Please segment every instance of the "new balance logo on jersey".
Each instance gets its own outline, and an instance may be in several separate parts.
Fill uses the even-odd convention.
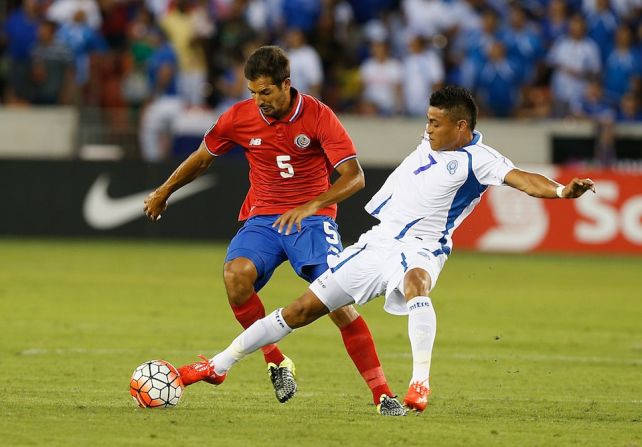
[[[261,141],[262,142],[261,138],[251,138],[249,144],[251,146],[257,146],[261,145]]]

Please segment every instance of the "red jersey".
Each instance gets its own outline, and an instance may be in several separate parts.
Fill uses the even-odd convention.
[[[344,127],[329,107],[309,95],[300,94],[293,88],[294,106],[289,115],[278,120],[264,115],[252,99],[237,103],[221,115],[216,123],[204,136],[205,147],[212,155],[217,156],[224,154],[236,145],[243,147],[249,164],[250,187],[239,214],[239,221],[258,215],[281,214],[305,203],[328,190],[330,186],[330,175],[333,169],[343,162],[356,157],[356,150]],[[336,217],[337,206],[334,204],[320,210],[315,214]]]

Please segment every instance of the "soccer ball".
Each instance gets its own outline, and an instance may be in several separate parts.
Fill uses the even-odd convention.
[[[130,393],[135,401],[140,407],[159,408],[163,408],[172,407],[177,405],[182,395],[184,386],[177,370],[174,366],[163,360],[152,360],[144,363],[137,367],[131,377],[130,382]]]

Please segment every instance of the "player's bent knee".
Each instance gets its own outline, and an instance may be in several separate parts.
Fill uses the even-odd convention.
[[[407,301],[418,296],[427,296],[430,291],[431,285],[432,284],[430,275],[426,270],[419,268],[414,268],[407,272],[404,278],[404,294]]]
[[[328,313],[329,311],[325,306],[312,292],[308,291],[308,292],[282,310],[282,315],[286,323],[293,329],[301,327],[311,323],[320,317]]]
[[[329,317],[338,328],[342,328],[346,326],[351,323],[359,317],[359,314],[356,310],[353,305],[347,305],[329,313]]]
[[[245,258],[237,258],[233,260],[225,263],[223,273],[225,286],[227,290],[230,301],[234,304],[240,304],[252,294],[254,284],[257,278],[257,273],[256,268],[250,260]]]
[[[224,264],[224,278],[226,283],[235,283],[248,282],[253,283],[256,279],[257,275],[257,271],[252,261],[246,258],[237,258]]]

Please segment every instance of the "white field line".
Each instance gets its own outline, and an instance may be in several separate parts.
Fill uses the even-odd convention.
[[[616,364],[642,366],[642,358],[619,358],[591,356],[574,356],[560,355],[536,354],[496,355],[484,355],[465,353],[455,353],[451,354],[437,354],[432,358],[471,361],[494,361],[498,360],[505,361],[516,361],[547,362],[585,363],[600,364]],[[384,357],[393,358],[411,358],[411,352],[397,352],[383,355]]]

